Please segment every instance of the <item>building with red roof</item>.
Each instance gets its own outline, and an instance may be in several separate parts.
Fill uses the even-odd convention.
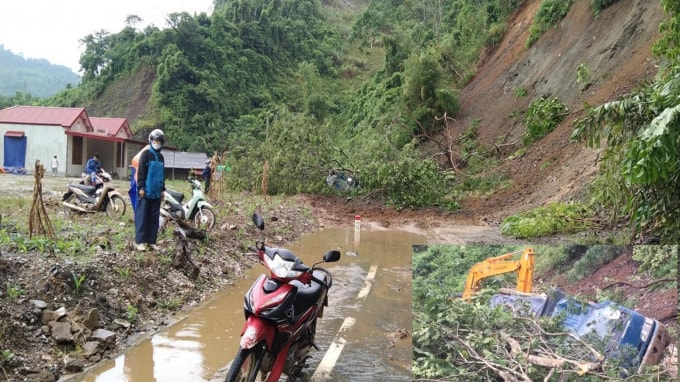
[[[115,175],[126,176],[130,157],[129,152],[134,153],[147,142],[134,139],[129,124],[125,118],[111,118],[89,117],[84,108],[49,107],[36,106],[15,106],[0,110],[0,133],[3,137],[3,144],[0,148],[0,155],[3,159],[3,167],[32,169],[37,159],[47,167],[55,154],[59,161],[58,173],[68,176],[78,176],[84,171],[87,160],[96,153],[100,153],[100,160],[103,168]]]

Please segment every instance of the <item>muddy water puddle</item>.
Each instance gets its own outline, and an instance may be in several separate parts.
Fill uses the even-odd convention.
[[[303,381],[373,381],[377,380],[410,381],[412,352],[410,333],[411,329],[411,257],[413,244],[425,244],[423,236],[403,231],[357,231],[353,228],[333,228],[308,235],[288,247],[310,265],[319,260],[327,250],[338,249],[343,253],[340,262],[323,265],[333,273],[333,286],[329,292],[329,304],[318,324],[316,342],[321,351],[312,351],[308,373],[302,376]],[[238,348],[240,332],[244,321],[243,298],[254,279],[266,270],[261,266],[257,264],[239,280],[182,320],[77,380],[85,382],[146,382],[213,381],[223,377],[221,369],[232,360]],[[348,316],[356,323],[341,335],[345,345],[335,365],[323,378],[313,374],[325,353],[338,334],[338,330]],[[371,289],[363,296],[357,297],[366,290],[367,286]]]

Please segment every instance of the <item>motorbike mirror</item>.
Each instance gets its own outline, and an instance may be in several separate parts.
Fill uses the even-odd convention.
[[[335,262],[339,260],[341,256],[340,252],[336,250],[333,250],[326,252],[323,257],[323,261],[326,262]]]
[[[259,214],[255,213],[253,213],[252,218],[253,224],[260,230],[264,230],[265,226],[264,220],[262,218]]]

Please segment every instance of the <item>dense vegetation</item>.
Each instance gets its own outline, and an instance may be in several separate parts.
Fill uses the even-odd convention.
[[[31,104],[41,98],[51,97],[66,87],[77,86],[80,81],[80,77],[68,68],[63,66],[50,64],[46,59],[28,59],[13,53],[0,44],[0,108],[15,104]],[[21,101],[14,103],[8,103],[7,100],[13,97],[19,97],[14,101]]]
[[[664,61],[654,81],[619,100],[595,107],[588,107],[588,116],[577,122],[573,137],[584,141],[591,146],[597,146],[604,140],[607,146],[603,156],[602,175],[593,187],[595,203],[604,206],[612,218],[624,215],[631,216],[637,230],[645,232],[650,231],[666,243],[677,243],[680,239],[680,200],[677,195],[680,188],[680,107],[677,100],[680,95],[680,64],[678,60],[680,53],[680,2],[669,0],[661,0],[662,5],[671,18],[660,26],[664,36],[654,44],[652,52]]]
[[[281,2],[253,0],[232,2],[217,1],[212,15],[171,14],[168,29],[147,28],[140,31],[133,26],[140,20],[130,15],[127,28],[116,34],[101,32],[83,38],[86,49],[80,60],[83,70],[83,86],[65,91],[50,101],[57,105],[77,105],[97,97],[116,80],[144,67],[156,67],[151,113],[134,125],[141,135],[150,128],[160,126],[167,132],[169,142],[183,150],[227,153],[225,159],[232,169],[230,185],[238,189],[252,189],[261,185],[265,161],[269,167],[267,185],[269,193],[330,192],[324,182],[329,167],[350,167],[360,175],[361,191],[379,197],[394,207],[437,206],[451,210],[457,206],[449,181],[436,161],[420,154],[418,134],[436,132],[445,125],[436,118],[455,114],[459,106],[455,89],[470,79],[480,48],[501,38],[505,20],[519,1],[491,0],[483,7],[467,0],[449,2],[373,0],[369,3],[327,2],[292,0]]]
[[[143,115],[133,123],[133,130],[142,138],[151,128],[163,127],[171,144],[181,150],[222,153],[231,170],[229,185],[236,190],[260,188],[265,183],[269,193],[334,192],[324,182],[328,169],[339,166],[353,169],[361,184],[350,192],[376,197],[397,208],[429,206],[455,210],[462,195],[486,195],[509,185],[502,175],[488,173],[500,159],[476,141],[476,123],[470,124],[454,149],[436,137],[459,110],[458,92],[475,72],[480,50],[498,43],[506,31],[506,19],[524,0],[406,0],[317,1],[216,0],[213,15],[170,14],[167,29],[135,27],[141,19],[131,14],[124,29],[116,34],[103,31],[83,37],[82,85],[65,90],[45,102],[50,105],[71,106],[92,104],[111,86],[145,69],[155,73],[152,98]],[[656,46],[655,53],[667,60],[655,84],[622,100],[597,108],[576,127],[575,137],[595,143],[607,135],[608,145],[601,187],[595,188],[597,198],[580,213],[582,218],[602,214],[615,220],[632,215],[638,229],[631,236],[650,231],[663,242],[678,242],[678,204],[673,192],[678,189],[678,129],[672,100],[676,97],[677,13],[675,2],[661,1],[672,18],[664,27],[665,37]],[[563,121],[567,108],[553,97],[535,101],[527,112],[525,146],[541,138]],[[532,40],[553,27],[567,14],[572,1],[543,0],[532,26]],[[526,229],[514,219],[507,232],[560,232],[562,226],[571,230],[577,225],[557,222],[551,231]],[[590,0],[595,15],[617,0]],[[422,151],[423,141],[441,146],[438,153]],[[579,83],[588,83],[587,68],[579,68]],[[519,97],[527,91],[515,89]]]
[[[588,370],[584,368],[594,351],[604,354],[604,344],[589,340],[588,345],[568,335],[559,318],[516,317],[506,310],[489,306],[490,297],[501,287],[515,288],[516,273],[493,277],[483,282],[481,291],[470,301],[452,298],[457,292],[462,292],[469,267],[486,258],[521,251],[525,247],[476,245],[472,246],[431,246],[415,250],[413,268],[413,312],[414,380],[467,381],[511,380],[545,380],[588,381],[619,380],[622,370],[621,358],[613,358],[604,363],[601,369]],[[569,282],[578,282],[606,263],[627,251],[631,247],[567,245],[563,246],[534,246],[536,253],[535,280],[544,279],[553,273],[566,273]],[[637,275],[657,278],[676,277],[678,246],[639,246],[634,248],[633,259],[642,262]],[[650,367],[641,375],[629,376],[629,381],[645,381],[650,380],[667,381],[674,380],[671,376],[658,372],[657,367]],[[609,290],[600,290],[597,299],[608,299],[626,306],[634,306],[635,297],[613,293]],[[526,359],[533,354],[565,361],[561,367],[551,367],[530,362]],[[675,283],[662,283],[660,288],[675,287]],[[511,346],[521,350],[518,354]]]

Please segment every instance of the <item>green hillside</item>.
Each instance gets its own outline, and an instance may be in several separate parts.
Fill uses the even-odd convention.
[[[324,181],[329,169],[338,165],[356,170],[362,187],[352,190],[347,196],[370,197],[396,208],[434,207],[453,212],[470,191],[483,196],[506,187],[504,177],[488,171],[503,161],[497,149],[478,139],[480,120],[461,127],[455,138],[443,134],[462,108],[459,93],[475,76],[481,52],[493,51],[509,28],[507,21],[519,8],[538,7],[528,24],[528,38],[513,43],[528,51],[568,15],[572,1],[536,0],[369,1],[243,0],[217,1],[212,15],[170,14],[168,29],[137,29],[132,18],[120,33],[101,32],[84,37],[85,51],[81,59],[83,78],[81,86],[63,91],[48,101],[51,105],[73,106],[80,105],[97,110],[97,115],[127,116],[139,138],[156,126],[165,130],[169,142],[181,150],[223,153],[231,169],[229,186],[236,190],[258,189],[264,164],[268,162],[268,193],[333,193]],[[568,213],[555,217],[568,223],[554,225],[559,229],[574,230],[571,220],[612,212],[611,221],[628,218],[636,233],[653,230],[654,235],[677,238],[680,230],[672,195],[679,187],[677,114],[674,110],[676,59],[665,61],[654,83],[637,95],[650,102],[626,101],[615,109],[588,108],[588,116],[575,127],[574,139],[593,142],[608,139],[607,159],[608,185],[620,185],[595,199],[583,198],[584,206],[562,208]],[[558,98],[536,93],[534,102],[513,115],[524,120],[526,135],[518,140],[524,149],[539,142],[564,120],[568,109]],[[671,27],[654,49],[657,57],[675,58],[678,37]],[[599,23],[598,14],[619,5],[617,1],[594,1],[586,17],[590,23]],[[679,9],[672,2],[661,1],[671,16]],[[523,232],[519,217],[507,232]],[[517,99],[527,95],[527,89],[515,88]],[[610,124],[626,128],[605,130],[598,127]],[[601,205],[615,206],[611,211],[602,211]],[[422,150],[433,143],[437,143],[436,150]],[[579,73],[583,82],[587,73],[587,67]],[[659,172],[660,161],[670,163]]]
[[[27,59],[21,56],[17,55],[6,49],[0,43],[0,96],[8,97],[12,97],[19,93],[25,93],[37,98],[46,98],[51,97],[69,86],[77,86],[80,82],[80,76],[74,73],[68,68],[64,66],[51,64],[46,59]]]

